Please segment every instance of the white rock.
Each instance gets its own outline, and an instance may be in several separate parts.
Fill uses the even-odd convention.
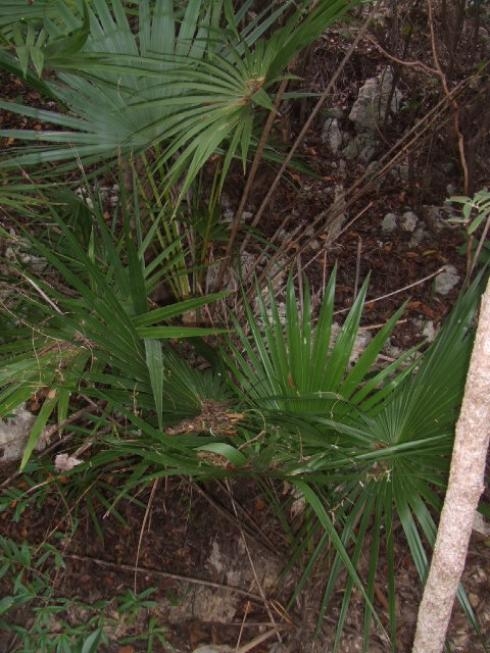
[[[74,467],[83,463],[84,461],[66,453],[56,454],[55,461],[55,467],[56,471],[61,472],[66,472],[71,471]]]
[[[377,108],[379,95],[379,80],[375,77],[367,79],[363,86],[359,90],[358,97],[354,103],[351,111],[349,115],[349,119],[356,124],[357,127],[373,130],[377,128],[378,122],[378,112]]]
[[[416,228],[418,221],[418,217],[413,211],[407,211],[403,213],[400,221],[400,225],[401,229],[407,232],[414,232]]]
[[[22,456],[30,432],[36,418],[37,417],[22,406],[13,411],[12,416],[5,420],[0,420],[0,450],[4,451],[0,458],[0,463],[15,460],[19,460]]]
[[[322,142],[328,145],[329,149],[332,154],[337,154],[342,144],[343,140],[342,132],[341,132],[337,118],[329,118],[324,124],[322,131],[321,138]]]
[[[427,320],[424,326],[422,331],[422,335],[426,338],[427,342],[433,342],[436,336],[436,330],[434,326],[434,322],[431,320]]]
[[[363,86],[359,90],[358,97],[352,107],[349,118],[355,124],[358,129],[365,130],[376,131],[380,123],[384,121],[387,110],[387,104],[391,97],[390,110],[394,113],[398,112],[402,96],[401,92],[397,89],[391,94],[393,79],[393,71],[388,67],[376,77],[367,79]]]
[[[395,213],[388,213],[384,216],[381,227],[383,233],[390,233],[394,231],[397,227],[398,219]]]
[[[460,276],[456,268],[452,265],[446,265],[443,270],[436,278],[434,284],[434,289],[436,293],[446,295],[458,284],[460,280]]]

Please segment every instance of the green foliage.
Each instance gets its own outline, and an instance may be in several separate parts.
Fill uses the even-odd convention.
[[[338,650],[354,587],[360,590],[366,603],[364,629],[366,647],[373,618],[374,591],[381,555],[387,570],[385,580],[388,590],[389,622],[386,626],[395,648],[396,618],[396,566],[394,558],[394,534],[402,531],[422,581],[426,577],[428,552],[437,532],[434,517],[441,508],[441,494],[446,484],[454,432],[472,345],[473,321],[481,290],[477,280],[461,298],[435,341],[417,361],[405,367],[401,359],[384,369],[377,369],[375,361],[401,314],[398,310],[354,363],[350,363],[361,317],[366,285],[362,288],[337,337],[332,339],[334,274],[328,283],[315,327],[312,318],[310,291],[304,289],[302,306],[298,306],[291,280],[288,285],[285,316],[281,316],[277,303],[270,291],[267,300],[259,299],[259,321],[249,305],[246,309],[249,334],[237,323],[238,344],[232,345],[231,368],[245,402],[262,416],[264,437],[256,443],[256,460],[264,462],[260,468],[288,480],[303,496],[308,507],[302,549],[310,557],[292,601],[308,580],[316,563],[330,550],[329,573],[322,601],[321,616],[330,606],[345,568],[349,576],[344,588],[334,650]],[[361,581],[358,565],[364,552],[369,551],[369,575]],[[475,617],[462,590],[459,599],[473,623]]]
[[[168,280],[174,296],[185,300],[197,286],[202,288],[211,248],[210,235],[214,223],[222,187],[233,160],[241,160],[244,171],[258,140],[257,129],[272,106],[279,77],[285,74],[293,57],[322,33],[325,27],[357,3],[353,0],[332,0],[320,3],[300,2],[266,3],[257,14],[251,0],[236,5],[228,0],[194,0],[185,4],[171,0],[145,0],[136,5],[118,0],[74,0],[69,3],[54,0],[25,7],[23,2],[13,2],[0,11],[0,32],[14,47],[0,52],[0,67],[25,77],[26,81],[57,101],[57,110],[48,110],[0,100],[0,109],[51,126],[45,129],[5,129],[0,134],[14,143],[0,160],[0,166],[10,175],[21,166],[30,167],[29,174],[40,184],[81,164],[94,171],[94,166],[117,165],[125,177],[132,174],[138,179],[142,211],[158,220],[161,245],[179,244],[180,251]],[[215,167],[212,196],[207,200],[209,180],[205,179],[194,216],[178,209],[184,198],[198,195],[194,182],[212,157]],[[12,187],[2,193],[14,209],[23,189],[32,194],[36,190],[21,183],[19,192]],[[192,263],[190,271],[185,262],[186,236],[191,250]],[[208,216],[204,226],[196,214]],[[43,68],[49,73],[44,80],[39,77]],[[189,271],[195,277],[191,284],[188,278]]]
[[[467,227],[467,230],[470,235],[474,233],[480,226],[483,222],[487,220],[490,215],[490,192],[482,190],[475,194],[473,198],[462,196],[452,196],[449,201],[463,205],[462,211],[464,221]]]
[[[215,370],[199,371],[183,359],[180,349],[160,345],[160,339],[206,334],[210,331],[160,324],[190,309],[197,308],[210,298],[194,299],[154,309],[148,307],[148,284],[155,270],[145,264],[145,240],[132,239],[126,219],[120,237],[110,230],[95,208],[89,232],[67,227],[66,219],[53,210],[51,228],[40,237],[24,234],[37,256],[45,260],[56,277],[37,277],[25,266],[20,270],[24,323],[0,348],[3,358],[1,403],[4,415],[42,386],[50,389],[30,435],[23,463],[27,461],[36,441],[55,409],[61,421],[69,415],[71,395],[104,402],[104,412],[76,429],[80,436],[99,441],[87,464],[76,467],[67,475],[93,485],[101,469],[110,469],[113,475],[125,470],[119,492],[107,509],[113,511],[118,501],[159,478],[177,474],[212,479],[242,474],[286,480],[304,496],[307,507],[295,554],[309,557],[296,592],[300,592],[316,565],[329,550],[330,570],[322,601],[322,613],[329,608],[345,568],[347,573],[334,650],[338,650],[354,587],[358,588],[366,603],[364,633],[367,643],[373,619],[381,623],[373,608],[379,561],[386,555],[389,624],[383,624],[396,641],[394,535],[403,533],[422,581],[436,530],[434,515],[440,510],[440,497],[446,483],[454,430],[472,343],[472,323],[480,292],[477,280],[461,298],[435,342],[417,359],[412,350],[383,369],[376,361],[404,309],[398,310],[356,359],[354,355],[368,283],[364,283],[338,334],[334,328],[335,270],[330,277],[316,319],[310,290],[305,285],[298,300],[291,278],[288,283],[284,316],[271,290],[258,294],[258,316],[245,301],[246,326],[235,320],[233,333],[217,354],[203,344],[200,349],[215,364]],[[369,575],[363,578],[358,568],[364,550],[369,549]],[[463,591],[459,598],[471,619],[475,619]]]
[[[46,62],[58,53],[73,54],[83,46],[88,37],[90,25],[87,2],[81,3],[80,13],[81,25],[76,25],[77,13],[72,14],[75,26],[72,21],[65,22],[68,6],[71,12],[76,11],[76,3],[57,0],[37,0],[33,3],[22,0],[6,0],[0,8],[0,45],[5,46],[0,52],[0,66],[9,72],[21,76],[31,85],[47,95],[51,95],[48,85],[41,78]]]
[[[272,2],[251,19],[245,2],[236,12],[231,2],[195,0],[188,3],[183,13],[172,0],[144,1],[138,3],[137,31],[133,30],[121,0],[92,0],[89,10],[84,2],[63,6],[61,26],[46,17],[45,22],[50,37],[42,52],[31,32],[26,35],[20,68],[25,72],[27,59],[36,51],[35,68],[50,65],[59,79],[47,84],[52,92],[69,110],[69,114],[38,109],[10,102],[0,102],[0,108],[59,127],[55,131],[1,130],[0,135],[35,143],[11,153],[0,165],[4,167],[35,166],[45,163],[66,162],[73,166],[80,159],[87,163],[129,155],[162,145],[156,166],[166,168],[168,189],[183,177],[182,194],[186,191],[206,161],[225,145],[226,149],[221,166],[223,179],[234,157],[239,157],[245,167],[252,143],[255,116],[262,109],[271,110],[274,84],[298,51],[310,43],[353,3],[346,0],[329,0],[310,10],[307,3],[293,11],[285,23],[280,25],[281,18],[295,3],[287,1],[275,8]],[[87,10],[91,29],[87,35]],[[66,45],[75,38],[76,48]],[[80,27],[81,10],[86,14]]]
[[[0,354],[3,363],[0,373],[0,415],[6,416],[40,390],[44,392],[45,400],[32,428],[21,465],[27,462],[49,419],[55,414],[60,423],[68,417],[71,395],[81,393],[86,397],[99,398],[102,385],[109,410],[124,405],[132,412],[135,400],[148,420],[162,427],[164,407],[164,367],[161,341],[216,333],[220,330],[172,323],[175,318],[224,296],[223,292],[204,298],[196,298],[160,308],[150,308],[149,297],[155,285],[165,279],[165,262],[172,254],[171,247],[157,256],[160,267],[145,264],[145,251],[152,244],[147,240],[138,242],[131,234],[126,218],[120,237],[110,231],[96,205],[92,214],[82,211],[83,229],[78,229],[76,224],[69,225],[63,215],[63,208],[69,212],[76,199],[68,195],[68,201],[58,210],[52,204],[49,219],[51,226],[37,237],[26,231],[23,236],[31,254],[44,265],[40,275],[19,259],[11,271],[17,275],[17,294],[7,301],[9,318],[0,343]],[[49,216],[42,215],[40,224],[45,224]]]
[[[157,604],[150,598],[155,589],[150,588],[138,594],[129,590],[108,600],[83,601],[78,598],[59,597],[53,586],[53,576],[65,567],[61,553],[54,547],[45,543],[36,550],[25,543],[18,544],[10,539],[0,536],[0,549],[2,561],[0,569],[0,581],[8,588],[0,602],[0,629],[4,643],[10,640],[9,651],[21,653],[94,653],[111,643],[110,631],[123,620],[128,626],[128,633],[118,644],[145,643],[147,651],[151,651],[155,642],[165,643],[165,634],[162,628],[157,627],[153,619],[149,618],[146,632],[131,634],[131,626],[139,615],[147,613]],[[30,624],[27,628],[18,616],[27,612],[30,616]]]
[[[403,310],[399,310],[379,332],[355,363],[349,364],[353,357],[367,288],[367,281],[363,286],[338,335],[334,337],[333,317],[336,273],[334,268],[325,290],[316,326],[314,322],[312,300],[308,285],[302,292],[303,303],[298,313],[298,304],[292,280],[288,282],[284,321],[280,315],[280,310],[270,288],[268,306],[263,294],[258,293],[259,319],[255,318],[252,307],[246,304],[246,323],[253,338],[248,338],[240,324],[235,320],[235,329],[240,338],[240,345],[232,345],[234,355],[233,372],[248,400],[258,409],[298,413],[343,414],[347,401],[353,405],[379,402],[391,387],[387,385],[382,394],[373,392],[414,352],[408,353],[389,368],[374,371],[373,366]],[[360,383],[368,378],[361,391]]]
[[[472,198],[464,196],[453,196],[448,201],[462,205],[462,218],[452,218],[450,222],[460,223],[464,225],[468,241],[466,248],[468,259],[468,269],[472,272],[478,264],[486,266],[490,263],[490,246],[488,240],[488,232],[490,225],[490,192],[483,190],[479,190]]]
[[[322,617],[343,585],[334,651],[338,650],[355,589],[365,600],[363,631],[366,651],[373,622],[397,641],[395,537],[403,535],[420,577],[424,580],[446,480],[457,414],[461,401],[480,291],[478,279],[459,300],[435,342],[420,355],[417,347],[383,368],[378,357],[402,314],[403,306],[384,325],[360,354],[356,354],[367,290],[366,280],[339,330],[334,324],[335,270],[331,273],[318,312],[307,284],[298,293],[291,278],[287,285],[284,316],[272,288],[257,291],[257,306],[244,302],[244,319],[232,318],[233,328],[214,350],[204,337],[224,335],[223,328],[184,325],[184,317],[196,317],[208,303],[226,298],[226,293],[191,297],[190,275],[195,274],[193,288],[203,287],[212,243],[228,236],[218,214],[220,192],[233,160],[239,159],[244,169],[257,143],[256,127],[272,106],[277,83],[294,57],[354,2],[342,1],[269,3],[255,14],[252,0],[177,1],[37,0],[31,5],[11,0],[0,7],[0,31],[7,46],[0,54],[0,65],[58,100],[57,112],[0,100],[0,109],[55,126],[51,130],[3,129],[0,136],[28,143],[9,150],[0,162],[6,178],[0,189],[3,205],[20,218],[15,235],[3,229],[0,234],[15,254],[1,269],[0,418],[38,394],[41,402],[20,464],[24,469],[46,428],[57,422],[60,429],[81,409],[84,417],[70,425],[71,451],[88,444],[83,463],[65,473],[69,489],[92,493],[115,516],[117,502],[162,477],[179,475],[208,480],[238,476],[285,480],[306,503],[293,559],[305,565],[292,602],[326,556],[329,572],[321,602]],[[12,578],[12,587],[0,604],[0,626],[17,607],[36,605],[33,632],[13,621],[9,626],[26,650],[93,651],[108,641],[101,615],[93,614],[82,629],[67,627],[50,640],[49,620],[60,617],[74,601],[53,596],[43,564],[59,568],[64,562],[51,547],[39,563],[29,547],[3,539],[0,544],[4,556],[0,576]],[[90,185],[108,161],[115,165],[120,181],[117,202],[108,210],[96,184],[84,200],[54,175],[83,169],[84,185]],[[470,234],[476,232],[488,218],[488,192],[461,199]],[[374,610],[374,595],[383,560],[389,615],[383,623]],[[111,501],[101,495],[101,469],[121,480]],[[16,503],[18,519],[28,500],[12,489],[2,496],[0,508]],[[162,283],[170,286],[175,302],[158,307],[151,298]],[[146,595],[121,598],[124,612],[148,607]],[[203,170],[212,156],[216,165],[208,195]],[[33,166],[29,185],[12,174],[20,166]],[[472,620],[472,611],[462,590],[459,599]],[[368,557],[368,572],[362,573],[361,559]]]

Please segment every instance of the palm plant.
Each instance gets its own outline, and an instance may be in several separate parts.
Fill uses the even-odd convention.
[[[427,572],[427,551],[433,544],[436,530],[435,517],[441,507],[441,494],[446,484],[455,424],[463,390],[472,341],[472,324],[481,290],[477,280],[460,299],[437,339],[423,355],[410,363],[413,351],[382,370],[376,366],[376,359],[400,316],[401,308],[379,332],[354,364],[350,363],[366,291],[365,283],[336,339],[332,338],[334,275],[329,280],[315,329],[312,325],[311,296],[307,288],[303,291],[303,303],[300,309],[290,280],[284,319],[271,293],[260,299],[260,319],[254,318],[251,308],[247,308],[248,335],[237,323],[238,342],[231,345],[230,367],[247,407],[262,416],[264,437],[252,442],[256,464],[274,476],[285,478],[304,496],[307,507],[305,539],[298,550],[309,551],[309,560],[292,601],[302,589],[315,566],[332,546],[328,579],[321,604],[321,616],[330,605],[343,570],[348,572],[338,622],[334,651],[338,650],[354,587],[359,589],[365,600],[364,640],[366,648],[373,619],[381,623],[374,610],[374,590],[382,550],[387,560],[388,623],[392,649],[396,651],[395,567],[395,533],[401,529],[422,582]],[[361,582],[359,563],[368,550],[368,576]],[[474,623],[474,615],[462,590],[459,600]]]
[[[273,288],[268,289],[269,305],[262,292],[258,294],[260,320],[255,319],[252,307],[246,304],[246,321],[252,336],[252,343],[236,319],[233,325],[240,338],[240,345],[231,345],[235,355],[233,370],[243,392],[251,403],[268,411],[330,413],[335,403],[339,404],[335,410],[343,410],[341,404],[348,402],[354,405],[379,402],[392,386],[387,384],[382,394],[372,395],[373,390],[379,387],[412,352],[408,352],[391,366],[373,373],[360,392],[360,384],[372,371],[372,367],[401,315],[403,307],[398,310],[369,344],[357,361],[350,367],[358,334],[367,288],[367,279],[362,287],[336,340],[333,323],[336,272],[335,267],[324,291],[324,296],[315,329],[311,293],[307,284],[302,295],[302,304],[300,312],[292,278],[288,283],[284,318],[281,317],[277,303],[273,298]],[[242,349],[246,356],[239,355]]]
[[[99,438],[102,447],[75,474],[131,460],[131,472],[121,492],[170,474],[187,474],[197,478],[249,474],[289,480],[306,499],[309,530],[302,533],[309,558],[298,592],[331,543],[334,549],[322,603],[322,614],[330,604],[343,569],[348,571],[335,644],[337,650],[355,586],[366,600],[364,631],[366,643],[374,617],[374,586],[382,550],[386,554],[390,635],[396,632],[394,533],[402,530],[421,579],[425,578],[428,548],[433,544],[440,492],[445,486],[455,418],[461,397],[471,342],[471,323],[480,291],[476,282],[461,299],[436,342],[414,363],[412,350],[384,369],[377,364],[378,356],[401,314],[402,308],[382,328],[355,363],[351,361],[368,285],[364,284],[337,338],[333,337],[335,274],[330,277],[316,323],[310,289],[304,288],[299,308],[292,280],[288,283],[285,322],[273,297],[259,294],[259,316],[246,304],[247,326],[234,322],[236,335],[224,347],[216,370],[203,373],[182,360],[174,348],[161,341],[219,333],[219,329],[176,325],[173,319],[224,295],[182,300],[156,309],[149,300],[154,288],[171,274],[174,294],[188,296],[186,250],[177,208],[210,157],[218,156],[212,206],[234,158],[245,166],[256,143],[255,124],[263,112],[272,110],[275,85],[297,53],[354,2],[345,1],[270,4],[250,19],[251,0],[245,0],[237,10],[230,0],[176,2],[141,0],[135,18],[122,0],[46,1],[27,6],[22,30],[6,15],[17,3],[11,0],[0,7],[0,30],[17,53],[1,52],[0,66],[25,75],[69,110],[65,113],[0,101],[0,108],[56,126],[55,131],[1,130],[0,135],[29,143],[8,152],[0,166],[9,172],[19,166],[36,166],[36,178],[52,169],[64,172],[83,162],[94,178],[100,164],[115,161],[125,174],[119,206],[121,218],[108,227],[102,202],[94,195],[91,210],[69,191],[64,195],[37,188],[41,220],[49,226],[35,235],[23,229],[23,237],[44,268],[39,273],[22,258],[12,265],[2,295],[2,331],[0,335],[0,416],[6,415],[38,392],[43,399],[22,460],[24,466],[50,418],[55,416],[61,425],[81,402],[96,402],[102,412],[77,432]],[[22,185],[1,190],[15,210],[21,211]],[[360,560],[370,541],[368,578],[361,578]],[[197,268],[206,262],[203,257],[194,256]],[[52,78],[38,79],[45,68]]]
[[[310,292],[306,286],[299,306],[291,279],[288,284],[285,318],[271,294],[259,297],[259,317],[247,306],[247,329],[235,322],[235,333],[223,349],[221,364],[214,353],[215,372],[201,373],[170,352],[165,353],[169,399],[173,408],[167,438],[150,422],[128,410],[127,422],[145,436],[141,438],[106,437],[106,446],[91,459],[92,469],[131,460],[131,473],[120,492],[120,497],[163,476],[191,473],[194,478],[216,478],[243,475],[286,480],[305,497],[304,529],[296,533],[297,549],[293,561],[306,552],[308,559],[292,602],[304,587],[316,565],[330,552],[329,572],[321,604],[321,617],[330,605],[344,569],[347,573],[334,647],[337,651],[355,587],[359,590],[366,603],[363,633],[367,648],[373,619],[382,630],[386,627],[395,652],[397,620],[395,605],[396,582],[395,534],[402,531],[422,582],[427,570],[427,553],[434,541],[441,494],[446,483],[455,422],[471,348],[473,318],[479,298],[478,281],[461,298],[435,343],[420,357],[413,349],[383,369],[376,360],[401,315],[402,307],[377,334],[355,362],[351,362],[367,289],[365,282],[336,339],[332,334],[335,273],[331,275],[315,325]],[[382,557],[386,570],[388,614],[383,622],[375,610],[375,586]],[[459,598],[474,624],[474,615],[462,589]],[[369,550],[366,577],[361,573],[361,561]],[[212,416],[207,406],[212,405],[216,412]],[[230,372],[225,376],[223,362]]]
[[[377,366],[377,358],[401,314],[401,308],[379,332],[355,362],[351,362],[368,283],[364,284],[337,336],[333,337],[335,274],[330,277],[315,325],[310,289],[304,287],[299,308],[292,280],[288,282],[285,319],[271,293],[259,296],[259,317],[246,305],[248,330],[235,322],[236,335],[223,350],[223,360],[204,346],[201,350],[217,365],[215,371],[201,372],[182,360],[175,349],[161,346],[160,339],[203,335],[217,331],[162,323],[213,298],[194,299],[159,308],[150,308],[147,295],[166,271],[158,265],[172,256],[166,250],[155,263],[145,264],[145,254],[152,238],[131,238],[126,202],[122,200],[123,234],[118,238],[108,229],[95,197],[92,210],[81,205],[81,216],[72,210],[71,224],[60,208],[52,208],[50,229],[39,236],[24,235],[36,252],[56,274],[37,275],[25,265],[17,265],[18,293],[3,300],[7,314],[0,347],[2,361],[0,405],[4,416],[38,390],[44,391],[44,402],[32,430],[24,458],[25,463],[50,416],[56,412],[61,423],[73,408],[73,397],[86,398],[103,406],[103,414],[77,429],[93,438],[99,434],[100,448],[73,473],[88,477],[102,467],[116,471],[129,462],[131,471],[119,494],[124,495],[163,476],[185,474],[197,478],[214,478],[240,474],[285,479],[301,492],[307,504],[307,529],[299,534],[309,558],[296,592],[300,591],[327,549],[333,552],[322,604],[322,613],[330,604],[344,568],[348,573],[338,624],[335,650],[339,646],[354,587],[358,587],[366,602],[364,632],[366,647],[373,618],[382,623],[374,608],[374,589],[381,553],[386,555],[390,636],[395,650],[395,533],[402,530],[421,579],[426,575],[427,553],[435,537],[435,516],[446,481],[456,412],[461,398],[471,345],[472,321],[479,295],[478,281],[462,296],[435,343],[415,362],[410,352],[384,369]],[[368,576],[363,579],[359,566],[365,549],[369,548]],[[462,591],[459,598],[472,619],[472,612]],[[87,230],[87,210],[94,220]]]
[[[136,403],[147,422],[162,430],[165,410],[164,383],[165,368],[161,340],[215,333],[220,329],[172,324],[172,320],[215,299],[222,298],[223,294],[188,300],[157,308],[151,306],[150,297],[154,288],[165,278],[166,270],[164,262],[172,257],[172,247],[167,248],[149,263],[145,264],[145,252],[151,245],[151,235],[140,239],[131,237],[127,213],[123,219],[122,235],[116,236],[105,223],[102,206],[94,199],[91,211],[71,194],[52,205],[50,215],[40,218],[51,226],[38,236],[23,231],[23,244],[43,267],[36,272],[21,256],[13,263],[4,290],[2,303],[3,323],[0,344],[2,367],[0,374],[0,416],[7,415],[38,392],[43,396],[42,406],[30,434],[22,463],[26,463],[49,418],[56,412],[59,422],[66,420],[72,410],[71,397],[83,395],[88,400],[100,400],[102,387],[107,411],[133,409]],[[79,219],[69,221],[63,210]],[[18,251],[22,244],[13,242],[13,249]],[[77,206],[82,211],[77,215],[73,208]],[[127,207],[122,200],[123,214]]]

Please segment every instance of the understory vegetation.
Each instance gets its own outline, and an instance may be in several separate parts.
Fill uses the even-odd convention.
[[[369,284],[361,281],[339,327],[336,306],[337,267],[332,264],[319,291],[304,274],[296,252],[284,252],[267,231],[262,206],[251,223],[243,218],[258,169],[316,175],[299,156],[287,149],[274,124],[281,120],[284,105],[314,107],[321,94],[301,88],[298,62],[326,29],[335,24],[360,33],[369,14],[378,30],[376,4],[344,0],[264,2],[221,0],[87,0],[3,1],[0,10],[0,68],[40,94],[39,106],[10,98],[0,100],[0,111],[14,120],[0,129],[5,148],[0,161],[1,242],[4,256],[0,266],[0,414],[4,431],[16,424],[16,445],[2,441],[4,459],[20,446],[16,467],[2,489],[0,509],[19,521],[24,510],[59,492],[70,511],[82,495],[110,512],[171,477],[234,483],[252,479],[263,486],[291,546],[291,567],[299,571],[289,605],[293,607],[311,578],[325,569],[317,616],[318,627],[335,604],[337,619],[333,651],[339,650],[353,596],[362,597],[364,650],[375,632],[392,652],[397,650],[397,540],[406,545],[422,585],[426,576],[447,480],[456,420],[461,403],[488,256],[489,192],[473,187],[477,164],[463,157],[461,195],[453,199],[468,238],[466,284],[432,343],[420,341],[388,360],[382,355],[407,306],[401,305],[359,352]],[[10,651],[97,651],[108,645],[112,611],[80,602],[85,629],[62,620],[66,604],[53,594],[46,566],[63,569],[63,551],[49,543],[34,552],[27,544],[1,538],[0,577],[7,591],[0,603],[0,626],[12,634]],[[150,592],[118,594],[111,608],[129,619],[152,604]],[[230,220],[223,220],[223,192],[239,178],[244,189]],[[152,621],[142,650],[156,650],[166,642],[165,631]],[[475,59],[470,81],[458,81],[461,94],[488,74],[487,63]],[[346,198],[357,202],[377,181],[368,175]],[[463,586],[458,599],[474,629],[480,628]],[[386,589],[387,606],[381,613],[375,595],[379,581]],[[407,146],[403,136],[385,165],[394,165]],[[23,607],[36,611],[32,629],[21,624]],[[244,256],[246,241],[259,254],[251,267]],[[457,95],[447,88],[445,121]],[[293,528],[290,516],[293,501],[302,511]],[[479,3],[461,3],[464,12],[477,12]],[[334,204],[327,223],[334,224],[340,210]],[[456,64],[449,55],[447,76]],[[275,487],[289,488],[280,499]],[[348,59],[337,64],[339,76]]]

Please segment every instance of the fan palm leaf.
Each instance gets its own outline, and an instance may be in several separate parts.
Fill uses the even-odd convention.
[[[370,536],[370,559],[367,592],[372,596],[374,579],[377,574],[378,559],[383,549],[388,556],[389,621],[394,651],[396,626],[394,602],[396,577],[393,556],[393,528],[401,529],[422,582],[426,576],[429,553],[435,539],[436,529],[435,515],[439,513],[444,489],[446,485],[456,419],[462,396],[471,347],[473,331],[472,324],[480,293],[479,283],[475,282],[459,301],[435,342],[424,355],[418,365],[393,390],[382,403],[369,410],[370,414],[362,419],[364,438],[356,438],[355,443],[338,428],[336,446],[309,471],[323,500],[330,504],[332,483],[336,484],[336,492],[341,488],[342,498],[340,523],[345,520],[344,532],[355,513],[349,506],[362,506],[363,519],[369,520],[371,534],[385,533],[385,537]],[[324,595],[323,610],[328,608],[342,566],[339,553]],[[359,547],[368,548],[367,539],[360,529],[356,534],[350,535],[354,553]],[[464,592],[459,590],[459,599],[470,620],[475,624],[475,617]],[[367,646],[371,610],[367,606],[365,616],[365,640]],[[350,598],[350,590],[344,594],[343,605],[346,611]],[[339,623],[336,646],[340,643],[341,624]],[[320,482],[321,468],[326,475]],[[361,423],[353,413],[350,418]],[[329,434],[333,425],[326,424]]]
[[[23,461],[24,465],[50,416],[57,410],[60,421],[67,417],[69,395],[80,392],[81,386],[85,396],[99,398],[99,385],[104,384],[106,395],[113,396],[108,403],[108,410],[131,404],[135,397],[150,421],[163,428],[164,401],[164,359],[161,340],[216,333],[217,329],[167,324],[175,317],[196,309],[208,302],[223,297],[223,293],[205,298],[197,298],[165,307],[151,308],[148,301],[151,285],[165,274],[165,267],[159,272],[148,273],[144,261],[145,249],[131,238],[127,228],[118,239],[109,230],[101,213],[94,208],[92,227],[88,236],[81,234],[65,223],[52,204],[50,217],[51,229],[40,238],[24,232],[24,238],[38,258],[46,262],[40,277],[27,267],[18,264],[16,274],[22,280],[16,297],[4,300],[4,311],[10,325],[0,346],[2,365],[0,376],[0,415],[6,415],[39,390],[46,391],[46,400],[31,433]],[[19,320],[22,327],[15,329],[14,322]]]
[[[236,320],[234,326],[241,344],[230,344],[233,354],[230,364],[244,394],[252,405],[264,409],[287,413],[295,412],[299,415],[307,411],[320,414],[332,414],[332,410],[344,412],[345,405],[361,406],[366,402],[373,404],[381,400],[394,381],[389,378],[413,352],[408,353],[387,370],[375,368],[376,360],[402,313],[403,307],[397,311],[352,365],[364,302],[367,289],[366,280],[337,337],[333,338],[333,316],[336,272],[334,268],[328,282],[315,327],[310,289],[306,285],[302,294],[303,304],[300,311],[292,279],[288,281],[284,320],[270,288],[267,300],[262,292],[258,292],[259,318],[255,317],[252,307],[245,302],[245,308],[250,337]],[[407,371],[399,371],[398,382]]]
[[[297,9],[284,26],[274,29],[270,38],[265,33],[294,2],[286,2],[273,10],[271,5],[243,28],[241,24],[247,14],[233,11],[229,2],[191,0],[182,15],[171,0],[143,1],[138,4],[138,29],[134,33],[122,0],[92,0],[89,11],[90,33],[78,53],[66,52],[46,59],[60,79],[49,86],[70,113],[34,111],[16,103],[0,102],[0,108],[26,115],[62,127],[57,131],[3,130],[1,135],[33,143],[11,151],[0,165],[5,167],[36,165],[43,163],[72,163],[79,158],[89,162],[137,153],[160,143],[164,145],[159,161],[169,172],[169,185],[183,176],[185,190],[205,163],[223,143],[228,145],[223,172],[224,176],[233,156],[240,156],[245,165],[251,142],[250,138],[257,109],[272,109],[272,101],[268,92],[294,55],[354,3],[344,0],[332,0],[311,11]],[[51,38],[62,37],[68,28],[80,27],[82,4],[65,7],[61,26],[53,21],[45,21]]]
[[[394,532],[402,532],[422,582],[425,578],[427,562],[436,532],[435,517],[440,510],[442,493],[446,485],[455,424],[462,395],[472,342],[474,317],[480,294],[479,279],[463,294],[434,343],[419,358],[407,365],[400,361],[384,370],[376,367],[376,359],[401,313],[397,312],[354,363],[350,363],[367,287],[363,285],[337,337],[332,338],[334,281],[332,273],[315,321],[309,289],[305,289],[300,307],[289,280],[284,317],[270,290],[266,299],[259,295],[257,318],[251,306],[246,306],[248,331],[235,324],[239,340],[231,345],[232,355],[228,362],[247,405],[262,416],[264,437],[260,440],[255,459],[258,469],[269,468],[271,474],[288,480],[306,499],[308,529],[297,534],[305,538],[299,548],[310,558],[292,601],[304,586],[326,550],[330,550],[329,572],[322,601],[321,618],[334,599],[344,569],[349,575],[344,588],[333,651],[339,648],[354,588],[360,589],[366,604],[363,632],[367,648],[373,619],[380,621],[373,608],[375,587],[382,562],[386,572],[388,614],[386,624],[395,652],[396,636]],[[458,596],[471,621],[475,618],[463,590]],[[368,550],[368,569],[361,582],[360,563]],[[311,528],[315,518],[322,529]]]

